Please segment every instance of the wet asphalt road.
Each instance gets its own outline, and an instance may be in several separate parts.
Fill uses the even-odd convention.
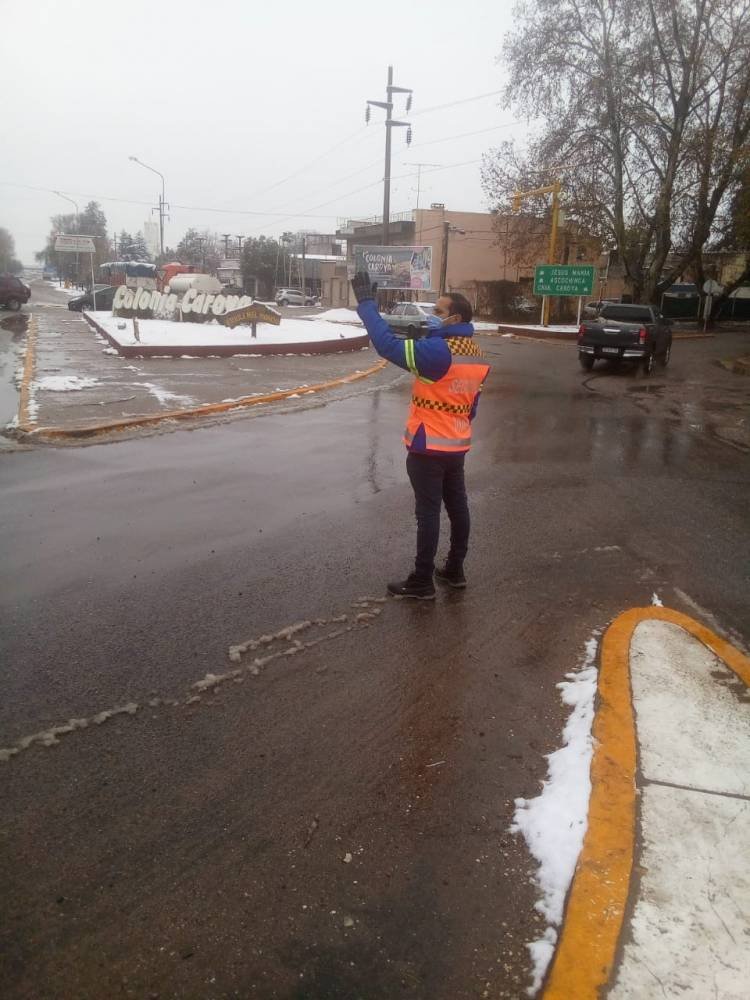
[[[535,795],[565,718],[555,685],[580,661],[585,639],[627,607],[661,599],[748,643],[748,508],[750,456],[716,429],[744,418],[748,392],[742,378],[716,368],[713,358],[741,351],[735,339],[679,344],[666,378],[606,371],[582,374],[569,348],[486,339],[495,368],[480,405],[476,445],[468,464],[475,530],[465,593],[441,593],[434,605],[358,601],[382,595],[384,581],[407,572],[413,544],[412,507],[399,438],[409,382],[299,409],[246,416],[212,427],[77,449],[41,449],[2,455],[3,523],[1,747],[58,723],[134,702],[139,709],[63,736],[54,747],[32,746],[0,767],[4,807],[0,821],[0,991],[4,998],[133,997],[459,1000],[465,997],[522,997],[529,978],[525,943],[541,933],[528,853],[508,831],[515,797]],[[228,646],[304,621],[323,621],[298,635],[324,641],[201,694],[191,686],[207,674],[229,670]],[[347,632],[331,618],[373,613]],[[263,648],[287,650],[293,641],[278,639]]]

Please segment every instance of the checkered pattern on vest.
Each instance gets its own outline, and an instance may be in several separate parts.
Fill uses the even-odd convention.
[[[462,415],[466,415],[470,413],[472,408],[471,404],[451,404],[440,401],[427,399],[414,395],[412,397],[412,403],[416,406],[427,409],[443,412]]]
[[[445,338],[445,342],[449,347],[453,355],[474,356],[481,359],[484,355],[471,337],[452,337],[450,338]]]

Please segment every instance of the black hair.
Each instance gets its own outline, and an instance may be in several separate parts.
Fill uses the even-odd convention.
[[[451,315],[459,315],[463,323],[471,323],[473,316],[473,310],[470,302],[463,294],[456,292],[448,292],[445,296],[451,300]]]

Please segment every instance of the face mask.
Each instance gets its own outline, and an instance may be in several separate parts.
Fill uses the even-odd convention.
[[[443,320],[439,316],[432,314],[427,317],[427,325],[428,329],[434,330],[441,329],[443,325]]]

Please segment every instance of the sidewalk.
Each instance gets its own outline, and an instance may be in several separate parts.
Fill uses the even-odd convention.
[[[750,722],[750,660],[724,640],[685,615],[659,606],[626,611],[608,629],[601,649],[588,827],[570,891],[556,952],[542,994],[545,1000],[589,1000],[602,996],[624,1000],[671,997],[726,1000],[747,998],[750,979]]]
[[[253,406],[339,389],[365,377],[378,376],[384,382],[392,380],[392,373],[383,374],[384,365],[371,348],[345,353],[303,356],[179,357],[124,358],[98,333],[90,327],[81,314],[52,306],[34,311],[30,317],[18,422],[19,436],[28,440],[69,440],[157,425],[162,422],[226,413]]]

